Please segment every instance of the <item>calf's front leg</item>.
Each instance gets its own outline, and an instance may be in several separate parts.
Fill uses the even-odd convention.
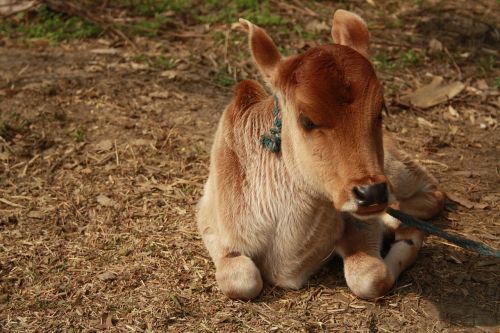
[[[337,252],[342,256],[344,263],[344,273],[347,284],[354,294],[361,298],[368,299],[382,296],[389,291],[400,274],[415,261],[423,240],[423,234],[416,229],[400,228],[396,230],[395,240],[386,256],[382,258],[380,253],[383,239],[384,227],[377,219],[369,221],[360,221],[350,216],[345,216],[345,232],[337,248]]]
[[[230,252],[216,261],[216,279],[220,289],[224,294],[233,299],[237,299],[248,300],[254,298],[259,295],[263,287],[263,283],[260,271],[251,258],[238,252]]]
[[[216,279],[219,287],[224,294],[231,298],[236,299],[249,300],[259,295],[263,287],[263,282],[260,271],[251,258],[236,250],[230,250],[221,244],[221,236],[218,232],[218,229],[214,222],[217,222],[209,217],[213,216],[210,207],[206,202],[202,202],[200,209],[198,218],[200,231],[204,242],[215,264],[216,270]]]

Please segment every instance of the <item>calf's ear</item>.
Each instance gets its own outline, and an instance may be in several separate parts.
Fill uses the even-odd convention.
[[[334,13],[331,33],[335,43],[342,45],[349,46],[364,56],[369,60],[369,33],[365,21],[357,15],[351,12],[344,10],[338,10]]]
[[[265,30],[251,23],[250,21],[240,18],[239,20],[240,24],[247,32],[249,36],[249,43],[251,52],[255,62],[259,70],[267,82],[272,83],[275,74],[281,59],[282,58],[276,46]]]

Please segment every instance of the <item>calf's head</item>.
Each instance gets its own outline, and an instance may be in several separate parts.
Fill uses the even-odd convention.
[[[369,60],[369,40],[367,26],[359,16],[339,9],[334,15],[331,35],[337,44],[315,47],[299,55],[285,58],[281,56],[276,46],[264,30],[245,20],[240,20],[243,27],[248,31],[252,55],[262,75],[279,99],[282,121],[282,158],[293,175],[315,192],[332,201],[337,209],[367,216],[381,212],[387,206],[389,195],[389,186],[383,170],[383,156],[381,112],[384,105],[382,89]]]

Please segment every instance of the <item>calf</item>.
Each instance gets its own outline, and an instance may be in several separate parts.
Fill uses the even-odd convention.
[[[264,280],[271,284],[287,288],[300,289],[310,276],[334,253],[343,257],[346,283],[358,297],[372,298],[384,295],[393,285],[399,274],[415,261],[424,236],[419,230],[406,228],[383,211],[389,204],[419,218],[431,218],[443,208],[443,194],[436,188],[436,181],[424,169],[398,150],[382,128],[383,92],[369,59],[369,34],[364,20],[352,13],[339,9],[334,15],[331,34],[337,44],[315,47],[298,56],[284,57],[264,30],[243,19],[239,21],[248,33],[251,52],[259,70],[272,91],[272,96],[256,81],[243,81],[236,88],[234,97],[220,119],[211,153],[210,171],[199,206],[198,226],[204,242],[215,264],[217,282],[222,292],[231,298],[252,299],[261,292]],[[383,236],[392,232],[393,242],[386,257],[380,255]],[[263,146],[261,138],[273,125],[277,126],[273,135],[264,138],[272,141],[269,150]]]

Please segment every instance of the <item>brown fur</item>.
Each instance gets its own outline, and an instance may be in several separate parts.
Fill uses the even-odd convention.
[[[368,57],[368,32],[363,21],[358,16],[339,10],[334,17],[332,35],[340,44],[319,46],[295,57],[282,58],[272,40],[262,29],[244,20],[240,21],[249,34],[251,51],[258,68],[279,99],[283,127],[281,154],[273,154],[260,145],[260,136],[272,127],[274,100],[256,81],[244,81],[236,87],[234,97],[222,116],[216,133],[211,155],[210,174],[199,206],[198,219],[199,230],[216,267],[216,276],[220,289],[231,298],[251,299],[260,293],[263,279],[272,284],[289,288],[300,288],[314,271],[333,253],[343,256],[347,283],[357,296],[366,298],[379,297],[390,289],[401,272],[414,262],[423,240],[423,234],[416,230],[401,227],[398,221],[383,213],[384,204],[367,207],[358,206],[351,191],[355,186],[387,183],[393,198],[392,205],[421,218],[429,218],[438,213],[443,206],[443,194],[437,190],[436,181],[421,167],[397,149],[388,135],[382,132],[381,113],[383,102],[382,90]],[[380,254],[383,236],[392,233],[395,241],[385,259]],[[301,121],[305,116],[315,128],[305,128]]]

